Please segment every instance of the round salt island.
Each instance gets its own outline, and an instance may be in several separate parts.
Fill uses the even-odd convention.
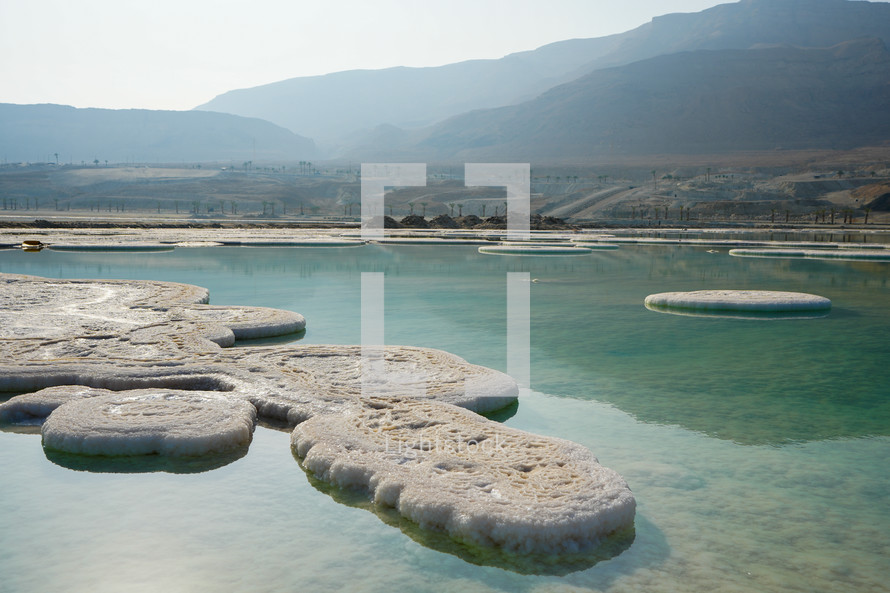
[[[645,299],[645,306],[651,310],[675,314],[744,317],[778,317],[821,316],[827,314],[831,307],[831,301],[825,297],[804,293],[776,291],[742,290],[701,290],[703,291],[661,293],[650,295]]]
[[[138,242],[120,243],[109,243],[57,243],[49,244],[48,248],[52,251],[93,252],[166,252],[173,251],[175,246],[171,244]]]
[[[479,247],[478,251],[483,254],[500,255],[510,255],[517,256],[521,255],[542,256],[568,256],[589,255],[593,251],[584,247],[530,244],[515,243],[517,244],[504,244]]]
[[[860,260],[882,262],[890,262],[890,250],[880,246],[869,246],[868,249],[857,248],[855,249],[837,248],[833,250],[823,249],[731,249],[728,254],[737,257],[754,257],[799,258],[829,260],[835,260],[856,261]]]
[[[166,389],[144,389],[115,394],[78,399],[59,406],[47,418],[42,427],[43,445],[48,450],[87,455],[118,456],[134,456],[138,455],[195,456],[226,452],[245,447],[250,443],[256,419],[256,410],[249,402],[213,392],[190,392]]]

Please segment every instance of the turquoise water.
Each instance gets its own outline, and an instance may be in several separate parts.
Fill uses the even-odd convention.
[[[479,256],[475,247],[367,246],[345,249],[221,248],[138,254],[0,251],[0,271],[63,278],[133,278],[188,282],[208,287],[214,304],[248,304],[292,309],[307,316],[307,329],[299,343],[358,343],[361,271],[386,273],[386,342],[444,348],[478,364],[504,369],[506,357],[506,272],[523,271],[531,275],[532,384],[507,424],[580,442],[627,479],[639,503],[634,537],[607,560],[534,575],[519,567],[470,557],[341,493],[334,496],[308,478],[290,454],[287,433],[260,427],[247,456],[203,474],[85,472],[68,470],[46,459],[38,435],[0,433],[0,591],[208,591],[379,590],[385,588],[425,591],[884,591],[890,572],[890,471],[890,365],[886,365],[890,317],[890,263],[742,259],[696,247],[630,246],[577,258]],[[655,292],[711,288],[794,290],[824,295],[834,302],[832,313],[823,319],[762,320],[682,317],[645,310],[642,299]]]

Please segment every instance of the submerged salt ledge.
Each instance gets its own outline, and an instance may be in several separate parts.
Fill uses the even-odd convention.
[[[599,465],[581,445],[510,429],[470,412],[498,409],[516,400],[518,385],[503,373],[471,364],[445,351],[386,345],[383,357],[383,375],[362,375],[360,346],[273,346],[225,350],[235,339],[299,331],[306,323],[299,314],[255,307],[220,307],[207,305],[207,291],[194,286],[160,282],[72,281],[0,274],[0,391],[33,391],[0,405],[0,422],[31,422],[46,417],[42,431],[45,448],[78,454],[195,456],[247,447],[257,416],[296,424],[292,442],[309,470],[336,484],[365,486],[383,504],[389,504],[424,527],[444,530],[457,539],[519,551],[576,551],[596,544],[605,534],[632,525],[635,501],[620,475]],[[406,447],[434,433],[437,447],[410,458]],[[398,442],[403,450],[392,457],[386,446]],[[480,454],[488,445],[497,446],[489,456]]]

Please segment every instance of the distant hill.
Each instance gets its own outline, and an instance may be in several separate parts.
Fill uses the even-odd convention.
[[[262,118],[322,142],[337,144],[351,134],[383,124],[410,127],[429,125],[447,117],[473,109],[507,105],[536,96],[542,91],[564,81],[566,75],[578,69],[595,57],[605,55],[614,46],[615,38],[604,38],[564,41],[548,45],[536,50],[512,54],[497,60],[473,60],[438,67],[420,68],[398,67],[379,70],[353,70],[318,76],[295,78],[258,87],[229,91],[196,108]]]
[[[228,92],[197,108],[262,118],[335,147],[368,139],[363,135],[383,124],[406,128],[421,127],[470,110],[511,105],[529,100],[549,89],[601,68],[619,66],[661,55],[706,49],[745,49],[765,45],[788,45],[804,47],[829,47],[855,38],[874,37],[890,42],[890,3],[840,0],[744,0],[737,3],[720,5],[698,13],[665,15],[631,31],[603,38],[570,40],[547,45],[533,51],[512,54],[498,60],[478,60],[431,68],[402,68],[342,72],[320,76],[295,78],[267,85]]]
[[[621,155],[690,154],[754,150],[829,148],[842,149],[890,142],[890,53],[881,39],[868,39],[844,43],[824,50],[781,47],[744,50],[698,51],[662,56],[616,68],[600,70],[549,91],[535,99],[519,105],[464,114],[427,129],[400,135],[389,133],[390,143],[369,143],[355,151],[356,158],[450,160],[506,159],[526,161],[598,158]]]
[[[235,161],[239,164],[249,160],[298,160],[315,157],[316,149],[312,141],[266,121],[213,112],[86,109],[51,104],[35,105],[0,104],[0,156],[8,161],[53,161],[57,152],[61,162],[91,162],[95,160],[115,162],[166,162]]]

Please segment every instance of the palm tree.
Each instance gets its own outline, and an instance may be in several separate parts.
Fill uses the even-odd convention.
[[[420,202],[420,204],[422,207],[422,217],[426,218],[425,217],[425,213],[427,202]]]
[[[462,210],[463,204],[461,203],[457,204],[457,205],[459,212],[458,216],[461,217],[462,217]]]
[[[453,203],[449,203],[448,205],[450,208],[450,212],[452,217],[453,217],[455,204]]]
[[[486,205],[484,202],[481,206],[482,217],[485,218],[486,206]]]

